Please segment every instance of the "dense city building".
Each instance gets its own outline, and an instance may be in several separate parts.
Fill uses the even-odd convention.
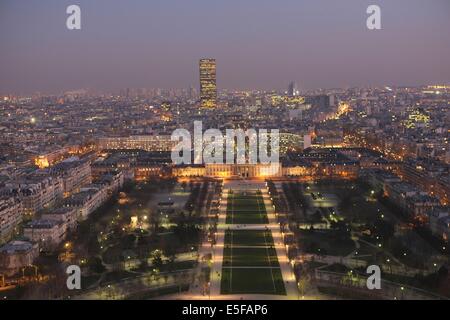
[[[13,97],[0,101],[0,151],[0,282],[34,281],[33,274],[45,273],[49,265],[45,257],[56,256],[61,265],[68,263],[79,264],[87,275],[114,277],[114,272],[140,270],[153,263],[155,252],[164,251],[163,266],[170,265],[174,247],[181,258],[196,252],[199,239],[191,238],[199,226],[205,230],[206,247],[211,249],[195,262],[203,265],[213,251],[230,246],[229,237],[218,236],[235,230],[220,229],[236,219],[262,233],[266,224],[283,245],[273,257],[290,263],[278,270],[284,277],[291,272],[301,282],[306,272],[316,283],[340,290],[350,268],[376,263],[393,274],[402,274],[407,270],[407,279],[417,279],[416,274],[436,273],[437,265],[446,269],[450,231],[449,189],[450,185],[449,112],[450,86],[352,88],[302,91],[301,96],[295,83],[291,83],[287,91],[250,90],[246,91],[220,90],[216,88],[215,60],[207,59],[200,62],[201,77],[200,102],[194,89],[127,89],[118,95],[101,95],[78,91],[32,99]],[[244,140],[245,161],[239,164],[233,152],[233,162],[204,162],[205,156],[212,152],[204,133],[213,127],[225,137],[228,128],[245,132],[279,129],[279,158],[272,162],[250,162],[252,141],[247,135]],[[172,133],[178,129],[185,129],[192,134],[186,143],[191,162],[174,163],[172,151],[180,141],[172,140]],[[210,292],[213,296],[230,294],[222,283],[231,281],[215,259],[210,266],[212,274],[225,273],[221,280],[213,279]],[[410,297],[430,298],[434,293],[421,291],[430,284],[423,280],[419,289],[409,289]],[[386,281],[382,297],[395,298],[398,294],[391,282]],[[277,289],[279,294],[291,295],[296,289],[286,283]],[[201,138],[196,137],[193,123],[202,120]],[[242,209],[238,204],[245,199],[252,210]],[[237,142],[233,138],[232,149],[237,154]],[[321,268],[310,261],[325,261]],[[164,239],[168,235],[179,238],[175,241]],[[359,252],[365,250],[368,258],[361,258]],[[336,262],[342,270],[342,274],[334,270]],[[395,258],[399,266],[389,264]],[[357,289],[350,286],[351,294]]]
[[[0,196],[0,244],[5,242],[9,240],[13,236],[16,229],[22,221],[23,215],[22,205],[19,199],[15,197],[11,196]]]
[[[216,59],[202,59],[199,61],[200,79],[200,104],[202,108],[208,108],[212,109],[216,108],[217,104],[217,96],[216,73]]]

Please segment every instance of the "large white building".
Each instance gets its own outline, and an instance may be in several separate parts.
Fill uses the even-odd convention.
[[[258,177],[262,178],[267,177],[277,177],[282,175],[282,169],[281,164],[215,164],[197,165],[183,165],[172,167],[172,174],[177,177],[207,177],[230,178],[253,178]]]

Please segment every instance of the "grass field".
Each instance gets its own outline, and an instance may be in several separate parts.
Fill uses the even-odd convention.
[[[264,294],[285,295],[286,292],[278,259],[271,231],[267,230],[261,225],[261,230],[227,230],[225,233],[223,257],[221,285],[221,294]],[[254,192],[231,192],[228,197],[226,224],[268,224],[268,220],[262,196],[259,191]]]
[[[253,266],[260,267],[279,267],[279,265],[275,249],[272,247],[248,248],[238,247],[237,248],[233,246],[225,247],[224,250],[223,267],[249,267]]]
[[[266,294],[285,295],[286,293],[281,272],[279,268],[224,268],[222,272],[221,291],[222,294]]]
[[[267,224],[268,220],[263,199],[260,192],[237,193],[236,192],[228,194],[227,205],[227,209],[226,224]]]
[[[225,243],[231,243],[232,241],[234,247],[241,246],[266,246],[269,244],[273,244],[273,240],[272,235],[270,231],[260,230],[227,230],[225,234]]]

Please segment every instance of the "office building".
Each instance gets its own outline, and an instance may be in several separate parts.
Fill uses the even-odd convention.
[[[200,100],[202,108],[215,108],[217,104],[217,98],[216,75],[216,63],[215,59],[201,59],[199,64],[200,74]]]

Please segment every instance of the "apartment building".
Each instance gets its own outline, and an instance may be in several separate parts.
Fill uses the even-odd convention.
[[[77,209],[77,220],[84,220],[93,212],[108,200],[109,196],[108,192],[108,188],[102,185],[94,185],[96,184],[83,187],[80,192],[75,194],[68,198],[64,202],[64,207],[71,207]]]
[[[0,248],[0,271],[7,276],[11,276],[19,272],[21,268],[33,264],[34,260],[39,256],[39,247],[38,243],[34,243],[27,241],[11,241]]]
[[[91,173],[91,168],[89,162],[85,161],[81,161],[76,158],[72,158],[66,160],[51,167],[47,169],[48,173],[53,177],[57,177],[61,178],[64,192],[64,196],[66,197],[75,192],[78,192],[82,187],[91,183],[92,182]]]
[[[171,140],[171,135],[143,135],[141,136],[115,137],[107,137],[99,138],[97,144],[99,150],[110,149],[139,149],[149,151],[171,151],[177,142]]]
[[[55,177],[51,177],[41,174],[39,175],[32,175],[25,178],[12,181],[5,184],[5,187],[2,193],[8,195],[17,197],[21,200],[24,213],[32,215],[45,208],[48,208],[54,205],[63,198],[63,184],[61,178]]]
[[[23,232],[24,237],[30,240],[30,241],[39,243],[40,249],[44,251],[51,251],[57,248],[58,245],[63,241],[66,236],[67,226],[64,222],[52,220],[38,219],[30,222],[24,227]]]
[[[66,226],[68,231],[71,231],[76,229],[77,225],[77,211],[75,208],[71,207],[61,207],[54,210],[44,213],[41,215],[41,219],[46,220],[52,220],[64,223]]]

